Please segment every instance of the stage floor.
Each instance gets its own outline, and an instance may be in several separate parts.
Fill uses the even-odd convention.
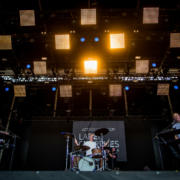
[[[123,180],[170,180],[168,179],[175,180],[179,180],[180,178],[180,172],[176,171],[127,171],[99,172],[78,172],[60,171],[0,171],[0,179],[3,180],[61,180],[59,179],[66,180],[114,180],[118,179]]]

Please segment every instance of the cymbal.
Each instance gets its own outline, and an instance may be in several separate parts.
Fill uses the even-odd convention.
[[[81,145],[83,146],[74,146],[74,149],[78,151],[85,151],[90,149],[90,147],[89,146],[85,146]]]
[[[102,135],[100,134],[105,135],[109,132],[109,130],[105,128],[101,128],[101,129],[96,130],[94,134],[97,136],[101,136]]]
[[[112,148],[108,147],[103,147],[104,150],[110,150]]]
[[[62,132],[61,135],[67,138],[69,135],[69,138],[74,138],[74,135],[72,133],[66,132]]]

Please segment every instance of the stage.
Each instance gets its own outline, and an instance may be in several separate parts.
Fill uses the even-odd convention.
[[[13,180],[25,180],[23,179],[29,180],[33,179],[34,180],[40,180],[38,179],[45,180],[57,180],[61,179],[66,180],[84,180],[84,179],[88,180],[90,179],[97,180],[101,179],[106,180],[112,179],[131,180],[140,180],[138,179],[145,180],[149,180],[151,179],[156,180],[160,180],[160,179],[164,180],[168,179],[179,180],[180,176],[180,173],[175,171],[129,171],[125,171],[101,172],[75,172],[55,171],[1,171],[0,174],[0,179]]]

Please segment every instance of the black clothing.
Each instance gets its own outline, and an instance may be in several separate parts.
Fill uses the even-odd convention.
[[[116,156],[116,158],[111,158],[109,154],[108,155],[108,166],[111,170],[112,169],[116,168],[116,164],[117,154],[113,153],[109,153]]]

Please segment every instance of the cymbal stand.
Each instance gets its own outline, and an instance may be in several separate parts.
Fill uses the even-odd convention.
[[[102,169],[104,172],[104,154],[103,141],[103,133],[101,133],[102,145],[102,155],[103,165]]]

